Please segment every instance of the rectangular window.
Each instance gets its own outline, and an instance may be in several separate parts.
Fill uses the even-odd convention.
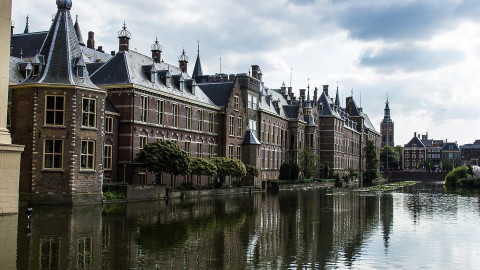
[[[43,168],[46,169],[62,169],[63,167],[63,140],[57,139],[46,139],[44,142],[44,161]]]
[[[192,108],[190,107],[186,107],[186,129],[191,129],[192,117]]]
[[[209,145],[209,150],[208,155],[209,153],[209,158],[214,156],[214,145],[209,144],[211,145]]]
[[[82,103],[82,126],[87,127],[96,127],[96,100],[91,98],[83,98]]]
[[[253,132],[254,130],[256,135],[257,125],[257,121],[255,120],[251,120],[250,118],[249,123],[249,127]]]
[[[45,99],[45,125],[56,125],[63,126],[64,124],[64,115],[65,105],[64,101],[65,97],[63,96],[46,96]]]
[[[229,145],[228,150],[228,157],[233,159],[234,157],[234,145]]]
[[[214,114],[215,113],[211,112],[209,114],[209,131],[210,133],[214,133],[214,123],[215,125],[214,120],[215,120],[214,118]]]
[[[197,158],[203,158],[202,148],[202,144],[200,143],[198,143],[197,146]]]
[[[257,96],[252,96],[252,107],[253,107],[252,109],[256,110],[257,108],[257,102],[258,104],[257,100],[258,100]]]
[[[236,157],[237,159],[241,160],[241,146],[237,146],[236,149]]]
[[[146,96],[141,96],[140,99],[140,121],[143,122],[147,122],[148,118],[148,97]]]
[[[60,239],[56,238],[44,238],[40,240],[40,269],[60,269],[60,254],[61,246]]]
[[[191,153],[191,142],[185,142],[185,151],[190,157]]]
[[[236,136],[238,137],[242,137],[243,135],[243,119],[240,117],[238,117],[237,120],[237,132]]]
[[[235,95],[234,98],[234,109],[235,111],[239,111],[239,96]]]
[[[174,127],[178,127],[178,104],[172,104],[172,126]]]
[[[139,145],[139,149],[143,149],[148,142],[148,137],[143,135],[140,135],[139,138],[140,140]]]
[[[204,112],[203,110],[199,110],[198,113],[198,131],[203,131],[204,116]]]
[[[112,145],[105,145],[104,148],[104,169],[107,170],[112,170],[112,149],[113,149]]]
[[[105,121],[105,132],[108,133],[113,133],[113,117],[111,117],[107,116]]]
[[[164,104],[165,106],[164,100],[158,100],[157,103],[157,124],[162,125],[164,124]]]
[[[235,117],[232,115],[230,115],[229,118],[229,136],[233,136],[235,135],[234,132],[234,125]]]
[[[86,170],[92,170],[94,169],[95,151],[95,142],[93,141],[89,141],[85,140],[81,142],[81,161],[80,168]]]

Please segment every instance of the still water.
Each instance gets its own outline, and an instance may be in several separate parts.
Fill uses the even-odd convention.
[[[120,205],[69,207],[50,206],[46,207],[37,206],[29,220],[22,211],[13,223],[9,217],[0,218],[0,239],[11,243],[1,243],[0,269],[99,269],[462,269],[480,269],[480,193],[445,192],[439,183],[420,184],[393,193],[358,193],[348,189],[318,188],[284,191],[275,194],[257,193],[226,197],[200,198],[180,201],[137,203]],[[11,231],[11,239],[4,235],[6,231]]]

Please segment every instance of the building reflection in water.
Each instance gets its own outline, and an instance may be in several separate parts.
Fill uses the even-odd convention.
[[[385,249],[388,250],[388,242],[393,213],[393,204],[391,196],[366,196],[353,193],[323,189],[297,191],[286,191],[275,194],[259,193],[229,197],[196,199],[180,201],[137,203],[122,205],[88,206],[64,207],[60,206],[36,207],[29,223],[25,215],[18,215],[18,230],[11,225],[13,230],[17,231],[18,259],[16,263],[18,269],[192,269],[238,269],[261,268],[281,269],[290,268],[321,268],[338,265],[349,266],[360,254],[365,241],[376,228],[383,228]],[[23,230],[29,226],[31,231],[29,237]]]

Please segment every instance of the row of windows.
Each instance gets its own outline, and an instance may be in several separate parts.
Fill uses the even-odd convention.
[[[241,146],[239,146],[229,145],[228,150],[228,157],[233,159],[234,158],[241,160]]]
[[[215,121],[213,112],[206,112],[202,110],[198,110],[197,118],[198,122],[196,129],[199,131],[207,131],[210,133],[214,133],[214,127]],[[147,123],[149,118],[148,97],[146,96],[140,96],[140,121]],[[156,110],[157,118],[156,124],[165,125],[165,100],[157,100],[157,106]],[[179,105],[174,103],[173,102],[171,113],[171,121],[170,125],[173,127],[180,128],[179,121]],[[193,115],[193,111],[191,107],[185,107],[185,128],[190,130],[194,128],[192,124]],[[205,113],[209,114],[208,115],[208,130],[205,130],[204,126],[205,124]]]
[[[45,111],[44,124],[54,126],[65,126],[65,96],[61,95],[46,95],[45,98]],[[97,124],[96,121],[96,99],[90,98],[82,98],[82,126],[95,128]]]
[[[143,149],[148,143],[148,136],[144,135],[140,135],[139,138],[139,149]],[[203,144],[199,142],[197,143],[193,142],[193,144],[197,144],[196,149],[196,157],[203,158],[203,152],[202,148]],[[186,141],[184,145],[184,151],[191,155],[191,146],[192,142]],[[208,157],[213,157],[214,153],[214,145],[210,144],[209,145]],[[177,142],[178,144],[178,141],[174,141]]]
[[[44,142],[43,169],[63,169],[64,143],[63,139],[45,139]],[[82,140],[81,142],[80,165],[80,169],[87,170],[95,170],[95,141],[87,140]],[[107,150],[107,147],[104,149],[109,152],[104,155],[108,157],[109,167],[111,170],[112,147],[111,149],[111,145]]]

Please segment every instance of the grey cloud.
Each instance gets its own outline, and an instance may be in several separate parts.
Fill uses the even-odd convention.
[[[477,0],[449,1],[437,1],[425,0],[423,1],[383,1],[379,2],[365,1],[344,1],[332,5],[338,11],[330,15],[332,20],[336,21],[339,26],[347,30],[352,38],[362,40],[427,39],[439,31],[456,25],[458,21],[464,19],[479,20],[477,13],[479,9]]]
[[[360,58],[359,65],[376,69],[378,72],[387,73],[399,71],[413,72],[437,69],[463,60],[464,56],[461,52],[452,49],[450,50],[431,50],[417,46],[406,45],[402,47],[392,48],[383,48],[379,50],[375,50],[371,48],[365,50],[361,53]]]

